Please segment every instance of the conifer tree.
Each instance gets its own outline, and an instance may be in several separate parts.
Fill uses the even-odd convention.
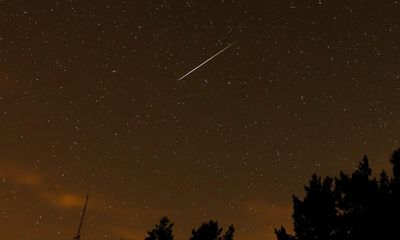
[[[167,217],[163,217],[162,219],[161,217],[159,224],[156,224],[154,229],[153,229],[150,231],[148,231],[148,236],[144,239],[147,240],[173,240],[174,238],[172,231],[173,226],[174,224],[170,222],[170,221]]]
[[[311,179],[309,185],[305,187],[305,195],[303,199],[293,196],[293,213],[294,235],[289,235],[283,227],[275,231],[278,240],[348,240],[371,239],[400,239],[400,234],[398,231],[398,220],[400,216],[400,149],[393,153],[390,160],[393,170],[393,176],[391,177],[383,170],[378,179],[372,177],[372,171],[369,165],[368,157],[364,156],[362,160],[352,174],[349,175],[341,172],[339,177],[333,178],[327,177],[322,182],[321,177],[314,174]]]

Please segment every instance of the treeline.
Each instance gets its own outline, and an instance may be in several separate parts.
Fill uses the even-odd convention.
[[[367,156],[362,159],[352,174],[346,174],[341,171],[338,177],[327,177],[323,178],[315,174],[311,178],[309,185],[305,186],[305,198],[293,197],[293,234],[289,234],[284,227],[274,230],[278,240],[349,240],[372,239],[400,239],[399,225],[400,211],[400,150],[394,151],[390,160],[392,167],[391,177],[383,170],[378,177],[373,177]],[[202,224],[199,228],[193,230],[190,240],[233,240],[234,232],[233,224],[224,232],[217,221],[211,221]],[[149,231],[145,240],[173,240],[173,225],[168,218],[164,216],[153,230]]]
[[[219,226],[217,221],[210,220],[209,222],[205,222],[197,229],[193,229],[191,234],[190,240],[233,240],[234,230],[235,232],[233,225],[229,226],[226,232],[223,234],[223,228],[219,227]],[[145,240],[173,240],[174,238],[172,229],[174,225],[167,217],[163,217],[158,224],[155,225],[154,229],[148,232],[148,234]]]
[[[400,239],[399,225],[400,211],[400,149],[393,153],[390,161],[392,165],[392,176],[390,176],[384,171],[381,172],[378,178],[372,176],[372,171],[369,165],[368,159],[365,155],[353,173],[349,175],[341,172],[339,177],[327,177],[323,179],[321,177],[314,174],[311,179],[309,185],[305,187],[305,197],[302,199],[293,195],[293,212],[292,216],[294,233],[289,235],[283,227],[275,231],[278,240],[348,240],[371,239]]]

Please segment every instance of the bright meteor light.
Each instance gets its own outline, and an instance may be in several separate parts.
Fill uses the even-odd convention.
[[[211,57],[209,58],[205,61],[187,73],[177,80],[179,81],[183,79],[198,69],[205,64],[210,61],[214,58],[228,49],[236,43],[236,41],[235,41]]]

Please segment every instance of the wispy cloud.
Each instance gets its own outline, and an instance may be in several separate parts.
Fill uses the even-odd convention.
[[[0,169],[0,177],[9,182],[13,184],[21,185],[31,187],[33,188],[38,187],[43,183],[45,177],[43,173],[39,172],[40,171],[26,169],[15,165],[8,165],[6,166],[2,166]]]
[[[143,224],[143,222],[152,222],[156,223],[159,217],[172,214],[173,209],[152,207],[148,208],[139,207],[128,204],[122,204],[111,195],[97,193],[97,195],[91,195],[88,204],[89,211],[92,216],[96,216],[96,224],[102,233],[115,238],[120,238],[126,240],[138,240],[143,239],[149,226]],[[50,207],[62,211],[74,211],[77,215],[81,210],[85,201],[86,194],[83,192],[70,191],[69,186],[60,186],[54,187],[55,183],[58,178],[50,173],[44,173],[36,169],[32,169],[19,165],[12,165],[4,166],[4,164],[0,166],[0,180],[4,179],[7,184],[18,186],[24,191],[29,192],[28,196],[32,196],[38,201],[45,203]],[[89,215],[88,221],[92,221]],[[122,219],[128,220],[125,222],[120,220]],[[141,219],[137,222],[135,219]]]
[[[144,234],[143,230],[141,230],[137,229],[137,230],[129,228],[121,227],[116,227],[112,226],[114,227],[110,227],[110,230],[114,235],[119,236],[124,240],[141,240],[144,238]]]
[[[1,166],[0,171],[0,178],[4,179],[7,183],[20,186],[26,187],[32,191],[43,200],[54,207],[66,209],[67,208],[81,208],[84,201],[84,195],[69,192],[51,191],[47,190],[46,183],[50,181],[49,176],[40,171],[36,169],[30,169],[22,166],[10,164]]]
[[[85,198],[82,194],[66,193],[60,193],[45,191],[41,192],[40,191],[40,196],[50,204],[55,207],[60,208],[66,209],[73,208],[81,208],[85,200]]]

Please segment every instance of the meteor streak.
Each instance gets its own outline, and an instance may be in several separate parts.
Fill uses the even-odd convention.
[[[198,69],[205,64],[210,61],[214,58],[228,49],[236,43],[236,41],[232,43],[228,45],[228,46],[221,50],[217,53],[193,69],[184,75],[180,78],[177,80],[179,81],[183,79]]]

